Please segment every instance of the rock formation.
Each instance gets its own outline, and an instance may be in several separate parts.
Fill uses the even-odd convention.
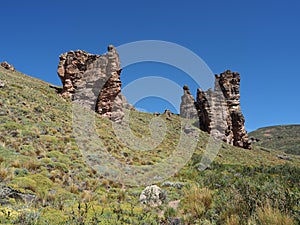
[[[213,136],[235,146],[241,147],[247,149],[252,149],[244,125],[245,120],[240,108],[240,75],[236,72],[232,72],[228,70],[225,72],[215,76],[215,85],[214,90],[209,89],[205,92],[199,88],[197,91],[197,95],[195,105],[198,111],[199,123],[200,129],[211,134]],[[185,110],[191,108],[193,98],[189,97],[189,101],[187,98],[190,94],[186,86],[184,89],[184,94],[182,98],[181,108],[184,113],[181,113],[182,117],[187,118],[189,117],[189,110]]]
[[[112,119],[114,121],[118,120],[122,113],[122,96],[118,95],[121,91],[121,83],[120,76],[121,70],[119,56],[114,47],[111,44],[108,48],[106,69],[105,73],[108,78],[106,82],[100,92],[97,103],[96,110],[100,114]]]
[[[251,148],[244,125],[245,120],[240,109],[240,76],[238,73],[227,70],[225,72],[215,76],[215,86],[214,91],[210,90],[204,92],[199,88],[197,92],[197,104],[199,116],[200,129],[210,133],[214,136],[232,145],[248,149]]]
[[[11,71],[15,71],[15,70],[14,66],[5,61],[6,62],[2,62],[0,65],[2,67],[6,69]]]
[[[60,55],[60,61],[58,67],[58,74],[63,84],[62,96],[71,98],[74,101],[86,106],[104,116],[116,122],[120,122],[124,115],[122,108],[124,99],[120,92],[121,92],[121,85],[120,76],[121,70],[119,56],[114,46],[109,45],[107,54],[101,55],[94,55],[80,50],[68,52]]]
[[[58,67],[58,72],[57,70],[58,75],[61,80],[63,85],[62,96],[72,98],[75,93],[75,91],[80,84],[83,77],[86,71],[90,69],[90,65],[100,58],[100,56],[98,55],[93,55],[86,52],[84,51],[78,50],[76,51],[71,51],[60,55],[60,61]]]
[[[181,98],[180,112],[180,116],[183,118],[192,119],[196,119],[198,118],[197,111],[195,106],[195,102],[194,98],[191,94],[188,86],[186,85],[184,85],[183,90],[184,90],[184,94]]]
[[[14,199],[17,201],[22,201],[28,203],[32,202],[36,197],[35,195],[27,193],[23,193],[17,190],[12,189],[11,187],[1,186],[0,187],[0,204],[3,205],[9,203],[9,198]]]

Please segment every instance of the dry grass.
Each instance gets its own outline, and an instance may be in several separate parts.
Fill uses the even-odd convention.
[[[41,166],[40,163],[39,163],[36,161],[32,159],[28,161],[23,164],[23,167],[29,170],[34,171],[36,170]]]
[[[239,225],[240,223],[240,219],[238,215],[232,214],[234,215],[232,215],[226,219],[225,225]]]
[[[272,208],[270,204],[268,202],[266,205],[261,208],[258,209],[257,212],[259,224],[266,225],[275,225],[273,224],[280,225],[294,225],[295,223],[295,221],[293,219],[293,218],[286,214],[283,214],[280,210],[276,208]]]
[[[77,185],[75,184],[71,184],[69,187],[69,192],[74,194],[78,194],[79,193],[79,189]]]
[[[212,205],[213,200],[212,197],[212,191],[207,188],[201,188],[197,185],[192,185],[191,188],[184,190],[184,193],[183,206],[186,212],[187,213],[191,214],[192,217],[197,218],[201,218],[201,217]]]
[[[90,191],[84,190],[81,195],[80,197],[81,197],[82,202],[86,203],[92,201],[93,197],[92,192]]]
[[[0,182],[4,181],[8,176],[8,172],[7,168],[4,168],[0,167]]]
[[[20,160],[17,159],[11,162],[11,166],[17,168],[21,168],[22,165],[21,164]]]

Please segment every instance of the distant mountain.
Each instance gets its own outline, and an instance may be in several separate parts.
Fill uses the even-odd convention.
[[[291,154],[300,155],[300,125],[280,125],[278,126],[273,126],[261,128],[252,132],[249,133],[249,137],[253,140],[254,140],[253,144],[255,145],[264,147],[278,150]]]

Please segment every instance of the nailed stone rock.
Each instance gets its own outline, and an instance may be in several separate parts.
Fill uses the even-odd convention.
[[[197,95],[196,104],[198,111],[199,117],[200,129],[209,133],[215,137],[235,146],[241,147],[247,149],[251,149],[251,147],[244,124],[245,120],[240,108],[240,75],[236,72],[232,72],[229,70],[225,71],[225,72],[215,76],[215,86],[214,91],[210,90],[205,92],[198,88]]]
[[[198,115],[197,110],[195,106],[195,102],[194,98],[191,94],[188,86],[186,85],[185,84],[183,88],[184,92],[184,93],[182,97],[181,98],[180,111],[180,115],[182,118],[193,119],[197,119],[198,117]]]
[[[63,84],[62,96],[70,98],[74,101],[96,111],[104,117],[106,117],[116,122],[121,122],[124,115],[123,110],[124,104],[129,107],[127,102],[122,102],[126,100],[121,94],[121,85],[120,76],[121,70],[119,56],[114,46],[109,45],[107,54],[101,55],[94,55],[80,50],[68,52],[60,55],[60,61],[58,67],[58,74]]]
[[[150,185],[152,186],[147,186],[142,192],[139,199],[142,204],[145,204],[152,207],[156,207],[161,205],[166,199],[166,192],[164,192],[161,188],[156,185]]]
[[[6,62],[2,62],[0,65],[2,67],[6,69],[11,71],[15,71],[15,70],[14,66],[5,61]]]

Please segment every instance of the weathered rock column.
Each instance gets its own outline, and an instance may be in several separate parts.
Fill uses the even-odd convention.
[[[180,112],[180,116],[183,118],[192,119],[196,119],[198,118],[198,114],[196,109],[194,97],[191,94],[188,86],[186,84],[183,88],[184,92],[183,96],[181,97]]]
[[[117,117],[121,116],[120,108],[122,108],[122,98],[119,94],[121,91],[121,83],[120,76],[121,70],[120,65],[119,56],[114,46],[110,45],[108,47],[107,60],[108,58],[106,69],[106,75],[108,78],[104,86],[101,90],[97,101],[96,112],[106,117],[111,118],[115,120]]]
[[[200,88],[197,90],[196,105],[198,112],[200,129],[211,134],[213,136],[229,144],[247,149],[251,149],[251,146],[249,142],[248,137],[244,124],[245,120],[240,108],[240,76],[238,73],[227,70],[225,72],[215,76],[215,86],[214,91],[210,90],[203,92]]]
[[[219,84],[223,94],[226,100],[229,112],[229,116],[226,120],[231,121],[231,129],[233,136],[233,145],[236,146],[248,149],[251,149],[251,145],[248,139],[248,136],[244,125],[245,121],[244,117],[241,111],[240,104],[240,77],[239,73],[235,72],[230,72],[232,71],[228,70],[220,74],[220,76],[216,76],[216,80]]]

